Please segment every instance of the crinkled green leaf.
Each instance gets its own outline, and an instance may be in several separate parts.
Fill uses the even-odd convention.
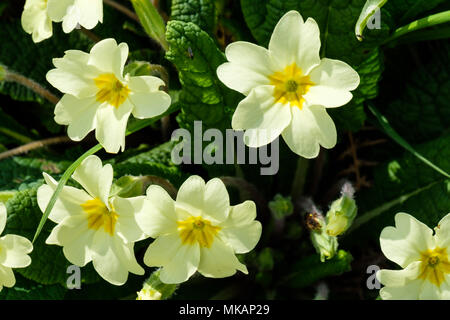
[[[423,13],[433,9],[439,5],[443,3],[447,2],[447,0],[392,0],[388,1],[384,8],[388,11],[395,20],[397,26],[411,21],[419,16]]]
[[[11,190],[16,188],[23,183],[31,182],[42,178],[42,171],[46,171],[50,174],[57,174],[62,172],[65,168],[65,164],[44,159],[36,158],[12,157],[4,160],[0,160],[0,190]]]
[[[205,127],[223,129],[231,127],[231,117],[236,106],[240,95],[224,86],[217,77],[216,72],[217,67],[226,61],[224,55],[217,47],[213,39],[196,25],[192,23],[187,23],[180,21],[170,21],[167,26],[167,39],[170,44],[170,48],[165,57],[170,61],[175,64],[179,72],[180,81],[183,87],[179,97],[179,102],[182,112],[178,119],[181,127],[190,128],[195,120],[202,120]]]
[[[47,245],[45,242],[55,224],[47,223],[42,231],[42,236],[34,242],[32,254],[30,254],[32,261],[31,265],[25,268],[14,269],[26,278],[39,283],[48,285],[55,284],[59,284],[65,286],[68,276],[66,268],[72,264],[63,256],[62,247],[54,245]],[[42,216],[42,213],[37,203],[36,195],[38,187],[42,182],[29,189],[23,190],[15,194],[13,198],[9,199],[6,204],[8,218],[4,234],[15,234],[23,236],[31,241]],[[91,283],[101,280],[90,263],[88,266],[81,269],[82,282]]]
[[[415,150],[411,145],[394,130],[387,119],[373,106],[369,105],[370,110],[377,118],[379,122],[385,133],[393,139],[397,143],[405,149],[413,154],[425,164],[432,168],[436,171],[440,173],[444,176],[450,179],[450,174],[446,172],[427,159],[422,155]]]
[[[3,111],[3,110],[0,106],[0,143],[7,144],[11,143],[20,144],[31,142],[35,136],[34,134],[30,134],[29,130],[28,130],[20,124],[12,117]]]
[[[319,255],[315,254],[304,258],[299,262],[294,264],[292,268],[293,273],[286,277],[284,281],[287,286],[294,288],[302,288],[310,285],[328,276],[339,275],[345,272],[351,271],[351,263],[353,259],[352,255],[350,253],[340,249],[337,254],[331,259],[321,263]]]
[[[12,288],[8,288],[4,287],[0,294],[0,300],[62,300],[64,296],[67,291],[67,289],[62,286],[58,284],[52,285],[45,285],[39,284],[33,281],[26,279],[16,272],[15,275],[16,280],[16,284]]]
[[[174,145],[172,142],[168,142],[148,151],[135,155],[125,160],[114,165],[114,172],[116,177],[118,178],[125,175],[139,176],[140,175],[148,175],[157,176],[166,179],[174,185],[179,186],[187,179],[187,175],[183,174],[178,166],[175,166],[171,161],[171,151]]]
[[[198,26],[203,30],[211,34],[213,33],[215,25],[215,5],[213,0],[172,0],[171,15],[171,20],[176,20],[195,23]]]
[[[45,77],[48,71],[53,68],[52,61],[53,57],[60,57],[64,55],[64,51],[71,49],[75,49],[86,50],[92,42],[81,33],[77,31],[65,35],[55,23],[53,37],[38,44],[33,43],[31,36],[24,32],[19,21],[11,22],[3,19],[0,23],[0,37],[1,41],[0,52],[0,62],[10,70],[18,73],[38,83],[51,91],[56,92],[46,80]],[[44,102],[43,98],[37,95],[29,89],[23,86],[13,82],[0,82],[0,93],[9,95],[14,99],[22,101],[35,101]]]
[[[357,234],[352,234],[352,239],[360,239],[370,236],[377,239],[383,227],[393,224],[395,213],[400,212],[407,212],[431,227],[436,226],[439,220],[450,212],[450,180],[426,165],[416,157],[408,152],[402,158],[390,161],[379,166],[375,172],[374,187],[356,195],[356,199],[360,214],[352,226]],[[450,171],[450,135],[446,135],[440,138],[416,147],[416,150],[445,171]]]
[[[430,50],[430,55],[422,62],[425,64],[418,64],[411,76],[405,77],[405,82],[398,86],[395,92],[395,96],[386,102],[382,101],[377,105],[396,131],[404,138],[411,143],[421,143],[438,137],[450,129],[450,110],[449,106],[450,96],[450,44],[440,43],[435,50]]]

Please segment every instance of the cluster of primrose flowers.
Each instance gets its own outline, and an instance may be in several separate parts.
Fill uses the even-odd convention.
[[[56,224],[45,243],[62,246],[65,257],[73,264],[83,266],[90,262],[101,277],[112,284],[121,285],[127,281],[128,273],[143,275],[144,270],[134,256],[134,243],[151,237],[155,239],[145,252],[144,263],[151,267],[160,267],[159,278],[163,283],[174,284],[186,281],[197,271],[207,277],[219,278],[231,276],[238,271],[249,273],[235,255],[250,252],[260,240],[262,225],[256,220],[256,205],[251,200],[231,207],[228,193],[222,181],[216,178],[206,182],[198,176],[191,176],[181,185],[175,200],[161,187],[151,184],[145,195],[126,198],[111,193],[113,170],[111,164],[103,165],[98,156],[90,156],[83,161],[72,176],[84,189],[64,186],[49,216]],[[320,57],[320,30],[314,19],[304,20],[298,12],[290,11],[283,16],[274,29],[268,49],[246,42],[236,42],[229,45],[225,52],[228,62],[218,67],[217,75],[224,84],[246,96],[238,105],[232,119],[232,129],[245,130],[244,141],[249,147],[259,147],[268,144],[281,135],[294,153],[306,158],[315,158],[321,147],[330,148],[335,146],[337,137],[335,125],[325,109],[343,106],[352,99],[352,92],[360,83],[359,74],[344,62]],[[124,67],[128,57],[128,47],[126,43],[117,44],[114,39],[106,39],[97,43],[88,54],[74,49],[66,51],[65,57],[52,60],[56,68],[48,72],[46,80],[65,94],[55,107],[55,122],[68,126],[68,137],[78,142],[94,129],[97,139],[107,152],[116,153],[125,148],[125,131],[130,114],[139,119],[155,117],[164,113],[171,104],[170,95],[159,89],[166,84],[157,77],[124,75]],[[447,250],[450,246],[450,215],[443,218],[433,235],[431,229],[404,213],[396,215],[396,228],[384,228],[380,238],[383,254],[405,269],[400,271],[382,270],[376,275],[385,286],[380,292],[382,299],[409,298],[413,299],[450,298],[450,263]],[[52,36],[52,22],[62,22],[64,32],[70,32],[78,25],[90,29],[103,20],[102,0],[26,0],[22,18],[23,28],[38,42]],[[15,281],[12,268],[27,267],[31,262],[32,243],[20,236],[6,235],[0,239],[0,288],[13,286]],[[320,221],[320,232],[312,233],[313,242],[323,258],[331,256],[321,241],[335,237],[347,230],[356,214],[349,199],[344,196],[333,204],[326,218]],[[58,183],[44,172],[45,184],[39,188],[37,196],[40,208],[44,213]],[[138,299],[160,299],[162,294],[149,284],[138,294]],[[0,231],[4,229],[6,222],[6,207],[0,203]]]

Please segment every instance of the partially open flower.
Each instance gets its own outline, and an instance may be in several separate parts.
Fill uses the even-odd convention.
[[[57,22],[62,22],[64,32],[69,33],[75,29],[79,25],[87,29],[93,29],[99,22],[103,22],[103,0],[48,0],[48,14],[52,21]]]
[[[99,22],[103,22],[103,4],[102,0],[26,0],[21,20],[23,29],[28,33],[32,34],[32,38],[35,44],[51,37],[53,32],[52,22],[62,22],[63,32],[69,33],[79,26],[89,29],[94,28]]]
[[[114,39],[105,39],[94,46],[89,54],[76,50],[66,51],[65,57],[52,60],[56,68],[48,72],[47,79],[50,83],[65,94],[55,108],[55,121],[59,124],[68,125],[68,136],[75,141],[80,141],[90,132],[95,129],[97,139],[107,152],[116,153],[125,148],[125,133],[128,120],[131,113],[138,119],[155,117],[165,112],[171,104],[170,96],[159,88],[165,85],[164,81],[154,76],[138,76],[134,77],[127,75],[123,76],[124,66],[128,56],[129,49],[126,43],[117,44]]]
[[[261,224],[256,219],[256,207],[253,201],[247,201],[235,206],[230,206],[228,193],[221,179],[214,178],[207,183],[199,176],[192,176],[182,184],[175,202],[160,186],[152,185],[147,191],[147,196],[149,203],[149,210],[147,215],[139,215],[139,224],[143,229],[145,233],[156,239],[149,247],[144,257],[144,263],[149,266],[161,266],[160,278],[163,283],[180,283],[185,281],[197,271],[206,277],[219,278],[231,276],[238,270],[248,273],[246,266],[239,262],[235,254],[247,253],[255,247],[261,236]]]
[[[12,268],[24,268],[31,264],[31,259],[28,255],[33,249],[32,243],[27,239],[18,235],[8,234],[0,238],[0,292],[4,286],[7,287],[14,287],[16,280]],[[5,205],[0,202],[0,234],[2,233],[5,227],[7,218],[7,211]]]
[[[423,300],[450,299],[450,213],[441,219],[433,235],[433,230],[407,213],[398,213],[395,217],[395,227],[385,227],[380,236],[380,243],[382,251],[386,257],[400,266],[403,270],[381,270],[377,272],[377,278],[385,287],[380,290],[381,299],[408,300]]]
[[[48,0],[26,0],[23,13],[21,19],[22,27],[27,34],[32,34],[32,38],[35,43],[40,42],[51,37],[53,33],[52,21],[48,15]]]
[[[297,11],[290,11],[281,18],[273,32],[268,49],[246,42],[238,41],[227,46],[225,54],[229,62],[222,64],[217,70],[218,77],[226,86],[248,96],[239,103],[232,119],[232,127],[236,130],[245,130],[244,141],[249,147],[260,147],[273,141],[281,134],[292,151],[306,158],[313,158],[317,156],[321,147],[330,148],[335,147],[337,136],[335,124],[324,108],[331,108],[343,106],[353,98],[351,92],[360,84],[359,74],[344,62],[320,57],[320,32],[317,23],[310,17],[306,22]]]

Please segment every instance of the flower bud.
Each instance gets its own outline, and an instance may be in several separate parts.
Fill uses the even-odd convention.
[[[144,187],[144,183],[142,177],[128,176],[124,176],[120,178],[113,184],[111,193],[120,197],[125,198],[139,196],[143,194]]]
[[[277,219],[281,219],[292,214],[293,212],[293,205],[290,196],[286,197],[281,196],[283,195],[277,194],[272,201],[270,201],[268,205],[270,210],[275,218]]]
[[[321,214],[315,214],[313,213],[308,216],[307,221],[308,225],[312,224],[309,228],[311,229],[310,235],[311,241],[318,254],[320,254],[320,259],[322,263],[326,259],[330,259],[336,254],[338,247],[338,242],[336,237],[327,234],[326,229],[326,222]],[[310,221],[314,221],[313,225]]]
[[[137,296],[136,300],[165,300],[171,297],[176,289],[178,285],[176,284],[168,284],[161,282],[160,277],[160,270],[156,270],[144,283],[141,291],[137,292]]]
[[[326,230],[327,234],[331,236],[337,236],[343,234],[351,225],[357,213],[357,208],[355,200],[348,196],[343,193],[342,197],[336,200],[332,203],[328,212],[326,216],[327,223]]]
[[[136,294],[138,295],[136,300],[161,300],[162,294],[158,291],[154,289],[151,288],[145,289],[144,288]]]
[[[1,81],[5,80],[6,76],[6,72],[7,74],[5,67],[4,68],[1,64],[0,66],[0,81]]]

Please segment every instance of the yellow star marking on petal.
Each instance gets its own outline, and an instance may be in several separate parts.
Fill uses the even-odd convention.
[[[114,235],[115,225],[118,218],[118,214],[113,209],[110,211],[106,206],[99,198],[96,198],[88,201],[81,205],[82,209],[87,213],[88,225],[89,229],[97,230],[103,227],[105,232],[106,232],[112,236]]]
[[[302,96],[309,91],[309,88],[315,84],[311,81],[309,76],[303,75],[302,71],[295,62],[293,64],[286,67],[283,71],[277,72],[270,76],[269,77],[271,85],[275,86],[274,95],[275,101],[284,104],[288,104],[299,107],[301,110],[305,100]]]
[[[200,217],[191,217],[181,222],[177,222],[179,234],[183,244],[188,244],[192,245],[198,243],[202,247],[210,248],[213,242],[215,237],[221,228],[213,225],[207,220]]]
[[[420,279],[427,280],[438,287],[445,281],[445,274],[450,274],[450,264],[446,250],[446,248],[441,248],[437,247],[432,250],[430,249],[426,251],[421,253],[421,257],[420,261],[423,261],[421,268],[421,273],[419,277]]]
[[[118,80],[114,74],[103,74],[94,79],[95,84],[99,90],[96,95],[96,100],[101,103],[106,102],[113,106],[117,108],[125,102],[128,97],[130,90],[127,85],[125,85],[119,80]]]

